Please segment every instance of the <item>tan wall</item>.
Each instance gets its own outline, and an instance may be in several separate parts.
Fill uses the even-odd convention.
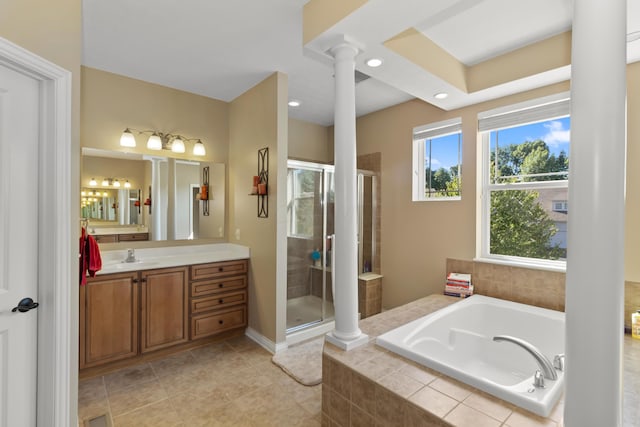
[[[218,100],[87,67],[82,68],[81,146],[114,151],[119,151],[196,160],[204,162],[228,163],[229,120],[229,104]],[[194,157],[191,153],[193,144],[186,141],[186,151],[183,155],[165,151],[156,151],[145,149],[148,136],[135,133],[137,145],[134,149],[119,146],[119,140],[123,130],[128,127],[143,130],[153,130],[165,133],[177,133],[187,138],[200,138],[205,146],[207,154],[203,157]],[[219,216],[226,215],[228,202],[224,201],[225,211],[214,216],[200,217],[201,236],[219,238],[218,226],[221,222]],[[224,191],[217,191],[215,197],[227,197]],[[149,193],[145,184],[142,188],[145,196]],[[145,246],[157,246],[157,243],[149,242]]]
[[[303,121],[290,118],[288,122],[288,158],[293,159],[322,163],[333,163],[333,146],[330,142],[329,135],[330,128],[323,126]]]
[[[625,231],[626,236],[625,249],[625,279],[629,281],[640,282],[640,161],[640,62],[627,66],[627,153],[626,188]],[[640,309],[640,303],[637,308]]]
[[[286,153],[286,101],[286,76],[280,73],[275,73],[231,102],[230,107],[229,134],[230,138],[229,153],[229,242],[246,245],[251,248],[251,256],[249,276],[249,327],[273,342],[278,342],[276,322],[277,268],[276,219],[277,213],[279,151]],[[252,177],[257,174],[258,160],[258,149],[269,147],[268,218],[257,218],[257,196],[249,195],[252,184]],[[286,163],[286,154],[280,153],[283,157]]]
[[[381,272],[384,276],[383,283],[383,306],[388,308],[397,306],[429,294],[442,292],[445,274],[446,258],[472,259],[475,254],[476,216],[476,195],[477,114],[482,111],[568,90],[568,83],[562,83],[485,103],[447,112],[418,100],[414,100],[359,118],[357,122],[358,155],[381,152],[382,178],[381,210],[382,214],[381,239],[384,243],[381,252]],[[462,201],[411,202],[412,140],[413,127],[447,119],[461,116],[463,125]]]
[[[82,91],[81,142],[82,146],[117,151],[132,151],[139,153],[154,155],[164,155],[171,154],[171,157],[226,163],[228,158],[228,128],[229,104],[222,101],[87,67],[82,67]],[[165,133],[178,133],[187,138],[200,138],[206,147],[207,154],[203,157],[194,157],[190,152],[193,144],[185,143],[187,150],[183,155],[165,151],[161,152],[146,149],[148,134],[139,136],[134,132],[137,142],[136,149],[121,148],[118,141],[124,129],[128,127],[143,130],[153,130]]]

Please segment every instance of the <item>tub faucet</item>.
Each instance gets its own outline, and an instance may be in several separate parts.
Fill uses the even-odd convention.
[[[136,262],[135,254],[135,250],[133,249],[127,249],[127,256],[125,260],[126,263],[131,263]]]
[[[551,380],[557,380],[557,375],[553,363],[537,348],[532,344],[519,338],[505,335],[493,336],[493,341],[508,341],[521,347],[533,356],[540,368],[543,378]],[[536,373],[535,384],[536,387],[544,387],[544,381]]]

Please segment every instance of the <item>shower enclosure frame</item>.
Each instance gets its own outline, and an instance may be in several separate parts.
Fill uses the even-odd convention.
[[[304,323],[286,328],[287,335],[332,322],[333,316],[328,315],[327,305],[333,302],[334,291],[331,296],[331,301],[327,300],[328,286],[328,272],[331,272],[331,285],[335,284],[331,268],[334,262],[330,258],[328,243],[333,233],[329,233],[328,226],[328,214],[332,174],[336,172],[334,165],[325,164],[296,160],[288,160],[287,170],[294,169],[306,170],[321,173],[321,193],[320,198],[322,217],[321,274],[322,278],[320,318]],[[357,184],[358,188],[358,268],[359,274],[363,272],[364,265],[363,256],[363,215],[363,198],[364,176],[371,177],[372,182],[371,187],[372,209],[371,216],[372,226],[370,271],[373,271],[376,252],[375,223],[376,213],[377,181],[377,174],[373,172],[364,170],[358,170]],[[312,271],[309,273],[309,286],[311,291],[313,286]],[[309,265],[310,269],[319,268]],[[289,314],[287,309],[287,324]],[[286,261],[289,262],[289,256]]]

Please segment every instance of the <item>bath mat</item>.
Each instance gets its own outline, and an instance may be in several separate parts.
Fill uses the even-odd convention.
[[[276,353],[272,358],[272,362],[278,366],[286,373],[298,382],[304,385],[309,386],[320,384],[322,381],[322,353],[324,341],[324,336],[290,347],[283,351]]]

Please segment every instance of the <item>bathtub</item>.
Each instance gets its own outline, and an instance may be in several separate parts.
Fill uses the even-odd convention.
[[[495,342],[492,338],[498,335],[508,335],[522,339],[532,344],[553,362],[554,356],[564,353],[565,313],[478,295],[474,295],[424,317],[406,324],[377,337],[376,344],[391,351],[541,416],[547,417],[564,391],[564,373],[557,370],[557,380],[545,379],[545,388],[533,387],[535,371],[540,369],[533,356],[522,348],[510,342]]]

